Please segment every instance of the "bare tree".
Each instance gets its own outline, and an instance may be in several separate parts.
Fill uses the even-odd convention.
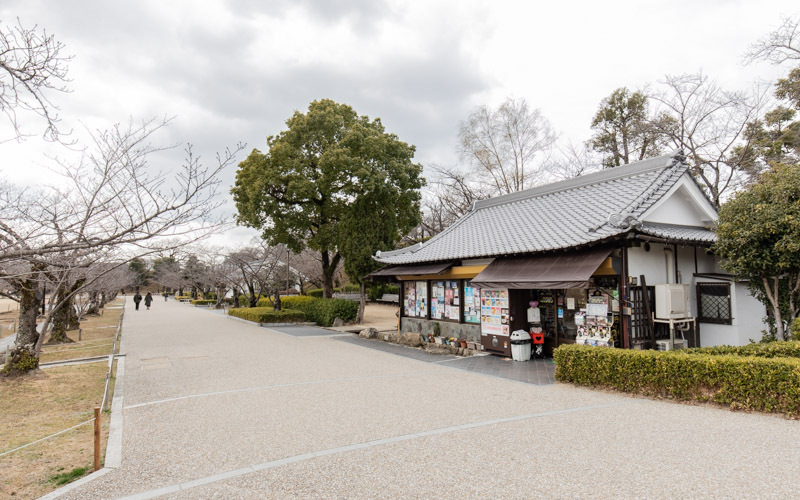
[[[746,153],[751,145],[745,131],[748,123],[758,118],[766,101],[766,89],[757,89],[750,93],[725,90],[702,73],[673,76],[668,75],[660,83],[661,87],[649,96],[659,105],[652,122],[674,147],[683,150],[689,161],[693,174],[706,190],[715,206],[719,207],[726,193],[737,186],[742,180],[742,170],[749,157]]]
[[[250,247],[240,249],[227,254],[229,264],[237,269],[238,288],[248,296],[249,307],[256,307],[261,295],[270,296],[275,288],[276,275],[286,254],[286,249],[284,245],[271,246],[260,239],[257,244]]]
[[[556,141],[556,135],[553,131],[549,122],[538,109],[531,109],[525,100],[509,98],[495,110],[484,105],[476,108],[461,125],[459,136],[459,146],[462,157],[483,180],[492,186],[495,194],[504,194],[523,190],[542,182],[539,178],[542,169],[543,159]]]
[[[27,29],[18,19],[16,25],[8,25],[0,21],[0,112],[4,113],[13,129],[12,138],[0,136],[0,142],[12,139],[20,140],[27,135],[22,129],[18,111],[28,112],[39,116],[45,123],[45,130],[42,136],[47,140],[58,141],[63,134],[58,127],[59,118],[55,112],[58,108],[49,100],[48,93],[53,92],[67,92],[67,70],[71,56],[63,54],[64,46],[51,35],[36,26]]]
[[[744,60],[747,64],[758,60],[763,60],[768,61],[774,64],[781,64],[788,60],[800,60],[800,15],[796,18],[786,17],[782,17],[780,26],[754,43],[745,54]]]
[[[86,278],[81,270],[97,262],[127,262],[132,259],[179,247],[202,238],[223,227],[226,223],[214,213],[220,202],[216,196],[219,172],[234,161],[242,145],[218,157],[216,166],[209,168],[204,166],[188,146],[185,162],[176,174],[151,173],[147,167],[148,156],[162,149],[148,143],[152,135],[168,122],[151,120],[140,124],[129,123],[127,127],[115,126],[110,130],[93,134],[93,149],[85,151],[78,163],[58,162],[53,169],[63,177],[60,185],[27,190],[12,188],[0,194],[3,210],[0,220],[0,278],[13,285],[20,302],[21,317],[32,315],[33,321],[21,321],[11,362],[6,365],[7,373],[36,365],[41,345],[58,310],[104,274]],[[56,283],[55,297],[64,291],[45,316],[41,329],[37,332],[35,320],[36,295],[45,279]]]

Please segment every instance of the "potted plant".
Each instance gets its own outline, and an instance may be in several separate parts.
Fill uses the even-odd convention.
[[[459,339],[460,346],[463,348],[467,348],[467,342],[466,340],[462,338],[463,339]]]

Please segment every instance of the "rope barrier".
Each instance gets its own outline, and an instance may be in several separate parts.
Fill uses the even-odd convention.
[[[0,453],[0,457],[7,455],[15,451],[17,451],[46,440],[51,438],[62,434],[81,426],[94,422],[94,418],[83,422],[69,428],[40,439],[21,446],[5,452]]]

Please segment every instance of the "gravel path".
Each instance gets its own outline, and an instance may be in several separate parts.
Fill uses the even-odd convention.
[[[800,469],[800,423],[770,415],[734,413],[721,409],[648,400],[562,385],[538,386],[471,373],[356,346],[327,337],[295,338],[171,301],[154,303],[152,310],[126,311],[124,329],[126,354],[122,466],[68,493],[63,498],[149,498],[162,494],[172,498],[431,498],[631,497],[788,498],[798,495],[796,471]]]

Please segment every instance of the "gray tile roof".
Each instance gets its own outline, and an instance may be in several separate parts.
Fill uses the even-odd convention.
[[[631,231],[631,226],[625,222],[639,217],[671,188],[688,169],[679,152],[623,166],[482,201],[476,202],[468,213],[444,231],[426,242],[402,249],[380,253],[374,257],[379,262],[390,264],[404,264],[531,253],[590,244]],[[665,229],[650,227],[652,231]]]
[[[705,244],[711,244],[716,242],[716,236],[714,232],[708,229],[690,226],[684,226],[650,223],[645,223],[637,228],[638,232],[672,241],[681,242],[689,242]]]

